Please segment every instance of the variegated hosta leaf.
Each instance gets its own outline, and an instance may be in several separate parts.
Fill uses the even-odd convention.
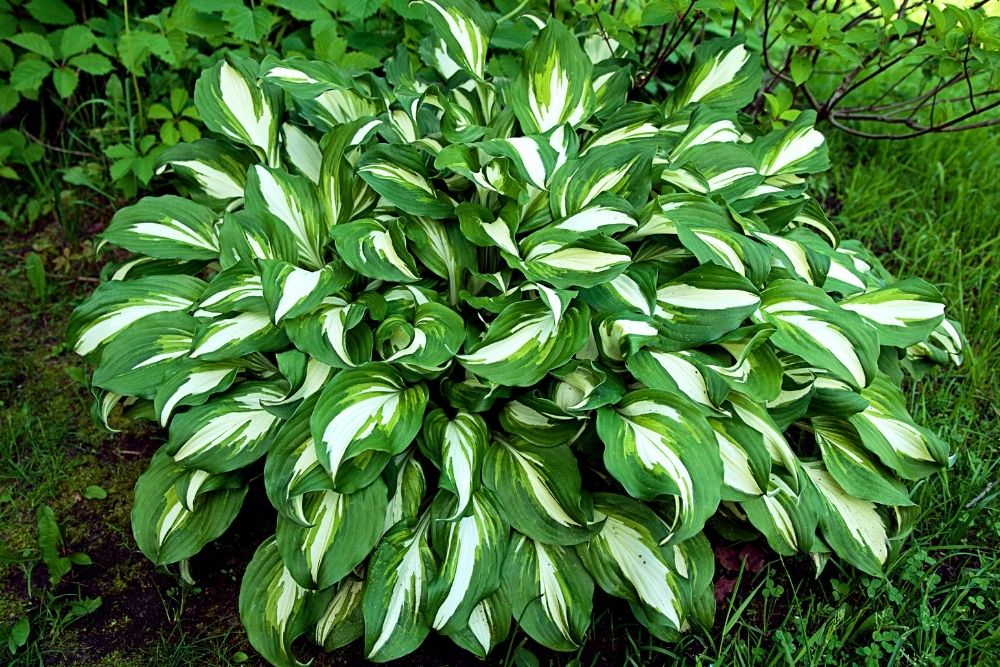
[[[778,347],[801,357],[811,364],[826,370],[838,378],[858,388],[866,387],[875,376],[878,353],[878,339],[875,331],[856,314],[840,308],[820,289],[797,281],[782,279],[772,282],[762,295],[762,306],[754,317],[759,321],[765,321],[777,327],[772,339]]]
[[[431,528],[432,538],[440,563],[438,574],[431,584],[429,592],[429,608],[432,628],[447,634],[459,631],[468,623],[473,610],[500,586],[501,569],[506,553],[509,527],[499,513],[496,500],[490,492],[480,489],[470,501],[468,515],[454,520],[449,518],[457,513],[456,500],[448,495],[439,495],[432,510],[434,518]]]
[[[506,639],[509,632],[512,618],[512,607],[511,598],[506,582],[502,581],[497,590],[474,607],[469,615],[466,625],[456,630],[449,635],[454,642],[480,658],[485,658],[491,650]]]
[[[125,395],[151,398],[155,395],[163,380],[175,367],[175,360],[182,358],[189,352],[198,321],[183,312],[168,312],[148,316],[124,331],[121,335],[114,338],[102,351],[101,362],[94,371],[93,384],[107,390]]]
[[[760,90],[760,63],[739,38],[702,40],[680,82],[651,82],[620,30],[586,21],[571,27],[513,0],[491,9],[470,0],[392,1],[406,37],[380,65],[353,58],[228,57],[204,72],[196,87],[196,107],[213,137],[167,149],[157,167],[185,179],[189,197],[149,197],[116,213],[103,239],[129,253],[103,272],[103,284],[69,319],[69,343],[93,364],[94,418],[156,419],[171,437],[136,486],[135,535],[141,549],[157,563],[184,561],[228,527],[262,458],[264,487],[278,515],[276,537],[262,544],[246,572],[239,606],[251,642],[271,664],[299,667],[290,645],[307,632],[327,651],[364,637],[367,658],[387,662],[412,652],[433,629],[482,659],[507,637],[512,621],[546,648],[578,651],[590,624],[594,585],[626,601],[653,638],[674,642],[683,631],[714,625],[713,554],[702,527],[716,514],[727,537],[755,529],[782,555],[809,553],[819,567],[835,556],[874,575],[915,522],[907,484],[949,464],[947,445],[911,419],[900,387],[904,371],[920,376],[928,363],[961,362],[965,339],[933,287],[917,279],[896,280],[864,245],[841,237],[802,177],[827,168],[827,145],[810,111],[767,131],[741,112]]]
[[[396,370],[386,363],[371,363],[354,370],[340,371],[324,388],[311,421],[311,429],[321,464],[336,478],[339,469],[346,461],[368,450],[374,450],[395,454],[401,453],[414,439],[420,428],[428,398],[427,388],[421,384],[407,388]]]
[[[209,542],[219,537],[234,520],[242,504],[247,488],[242,475],[212,475],[202,470],[181,467],[161,449],[153,458],[149,467],[137,480],[132,516],[133,534],[140,549],[150,560],[159,565],[177,562],[190,557],[197,553]]]
[[[272,217],[287,227],[295,241],[300,259],[308,268],[319,269],[325,265],[323,247],[327,232],[316,186],[305,177],[293,175],[281,169],[272,169],[258,164],[249,171],[246,192],[246,206],[248,211]]]
[[[560,314],[555,313],[540,299],[519,302],[506,307],[487,329],[483,339],[473,344],[466,353],[458,356],[460,363],[468,370],[485,379],[510,386],[529,386],[535,384],[550,370],[563,364],[583,346],[589,333],[590,309],[573,302]]]
[[[261,87],[257,80],[258,64],[247,58],[234,58],[230,60],[222,59],[212,68],[204,71],[196,85],[194,99],[200,118],[209,129],[254,150],[262,161],[270,165],[278,163],[278,132],[279,120],[282,110],[280,97]]]
[[[408,370],[438,372],[447,366],[464,341],[465,336],[464,323],[460,315],[449,307],[436,302],[427,302],[417,305],[412,323],[400,315],[391,315],[382,322],[376,332],[376,345],[383,359],[400,364]]]
[[[482,417],[462,411],[457,413],[454,419],[449,419],[443,410],[438,409],[429,413],[424,420],[422,432],[424,445],[429,456],[441,469],[440,486],[454,494],[457,500],[454,514],[450,519],[456,519],[464,514],[480,484],[480,474],[483,458],[489,445],[489,431]]]
[[[715,433],[723,466],[723,486],[721,496],[723,501],[746,500],[758,497],[764,494],[771,471],[771,458],[764,444],[762,435],[735,419],[710,418],[709,422]]]
[[[393,461],[395,469],[395,487],[387,507],[383,523],[383,528],[386,532],[402,520],[417,520],[425,498],[427,482],[422,466],[412,450],[396,457]]]
[[[304,400],[292,415],[278,427],[269,449],[264,468],[264,481],[268,498],[281,517],[293,520],[303,526],[309,525],[310,521],[304,514],[303,497],[308,492],[332,490],[333,484],[329,475],[320,465],[310,430],[309,422],[317,400],[315,396]]]
[[[666,352],[650,349],[643,349],[628,357],[627,365],[632,374],[648,388],[683,394],[694,402],[704,406],[711,412],[722,403],[728,388],[723,378],[708,368],[705,359],[690,351]]]
[[[276,539],[283,562],[298,584],[308,589],[323,590],[340,581],[366,558],[382,534],[382,521],[387,501],[387,491],[384,483],[377,480],[365,488],[350,494],[343,494],[327,490],[307,493],[302,501],[302,516],[309,523],[305,527],[279,516],[276,531]]]
[[[365,628],[365,652],[368,659],[377,662],[384,662],[402,657],[416,649],[430,631],[428,599],[430,588],[436,569],[435,559],[428,544],[429,512],[418,521],[409,520],[398,523],[383,536],[370,561],[363,601]]]
[[[162,426],[166,426],[175,411],[181,406],[202,404],[213,394],[226,390],[232,385],[241,366],[230,361],[214,362],[206,362],[190,359],[181,359],[172,363],[165,370],[162,380],[155,390],[154,399],[154,411]]]
[[[277,324],[288,318],[293,318],[316,310],[330,293],[344,286],[349,281],[349,275],[332,265],[328,265],[317,271],[298,268],[280,260],[262,260],[263,269],[262,280],[262,293],[270,311],[272,321]]]
[[[282,133],[284,141],[284,148],[289,160],[298,170],[304,176],[314,183],[319,183],[322,156],[318,142],[297,126],[285,122],[282,127]]]
[[[547,447],[568,444],[572,442],[584,426],[577,417],[565,411],[552,401],[530,396],[524,396],[519,399],[507,402],[499,413],[499,422],[504,432],[524,439],[530,443]]]
[[[362,323],[366,310],[365,304],[349,303],[338,297],[326,297],[315,311],[297,318],[291,319],[285,324],[285,331],[292,343],[299,349],[328,365],[339,368],[351,368],[371,360],[373,339],[371,330]]]
[[[164,150],[158,157],[158,164],[169,167],[175,172],[196,183],[205,195],[213,199],[222,200],[241,199],[243,196],[250,154],[226,143],[211,139],[201,139],[193,142],[177,144]]]
[[[152,257],[183,260],[213,260],[219,255],[219,247],[215,223],[217,215],[210,209],[186,199],[170,195],[159,197],[145,197],[132,206],[119,210],[112,219],[111,223],[101,236],[103,242],[107,242],[134,252]]]
[[[262,404],[269,400],[280,399],[284,393],[280,387],[272,383],[254,382],[239,385],[229,393],[207,404],[195,407],[173,418],[170,425],[170,438],[166,446],[176,462],[185,467],[220,473],[236,470],[249,464],[264,455],[279,419]]]
[[[192,343],[191,358],[206,361],[226,360],[256,352],[271,352],[283,348],[287,343],[287,338],[282,330],[273,324],[268,312],[248,311],[202,323],[197,329]]]
[[[657,289],[654,315],[662,324],[662,332],[674,349],[686,349],[714,340],[735,329],[749,316],[756,312],[762,300],[752,283],[735,272],[715,265],[704,265],[672,280]]]
[[[521,243],[524,273],[531,280],[544,282],[561,289],[570,289],[576,287],[587,288],[612,280],[624,271],[631,263],[631,253],[625,245],[600,234],[581,239],[581,233],[556,226],[532,234]]]
[[[621,197],[637,207],[646,201],[650,190],[650,171],[654,147],[641,144],[612,144],[592,149],[583,156],[567,160],[552,177],[550,187],[550,208],[554,217],[561,218],[570,216],[583,210],[600,195],[609,193]]]
[[[852,496],[841,486],[819,462],[802,464],[804,471],[817,490],[822,509],[819,513],[819,525],[824,539],[840,557],[856,567],[874,576],[881,575],[882,567],[888,556],[888,536],[884,521],[873,503]]]
[[[572,650],[580,646],[590,623],[593,601],[594,582],[572,548],[542,543],[516,532],[511,537],[503,572],[504,579],[510,591],[513,615],[522,629],[538,643],[555,650]]]
[[[786,127],[772,132],[757,140],[751,145],[760,159],[759,172],[768,177],[783,174],[793,174],[816,173],[825,171],[830,167],[824,134],[814,129],[815,115],[813,111],[803,111]]]
[[[663,552],[671,547],[661,547],[662,543],[670,538],[670,531],[660,518],[646,506],[625,496],[595,493],[595,517],[604,520],[600,530],[591,541],[577,547],[578,553],[596,582],[605,592],[641,605],[647,617],[661,625],[665,620],[673,629],[683,629],[686,614],[679,581],[682,575],[675,571]]]
[[[415,3],[425,7],[427,20],[431,23],[437,36],[445,43],[449,57],[461,68],[477,79],[482,79],[485,72],[487,46],[495,24],[478,3],[467,0],[419,0]]]
[[[67,337],[74,350],[81,355],[88,355],[120,333],[146,316],[158,313],[189,310],[198,300],[206,285],[198,278],[182,275],[154,276],[126,281],[113,281],[105,283],[96,289],[90,298],[74,310],[69,320]]]
[[[597,431],[605,445],[604,462],[609,472],[635,497],[646,500],[665,495],[675,496],[677,508],[669,536],[673,541],[681,541],[700,531],[719,504],[723,469],[714,432],[694,404],[676,394],[653,390],[639,390],[625,395],[619,405],[599,409]]]
[[[314,640],[326,650],[331,651],[346,645],[361,637],[364,631],[364,621],[362,611],[363,581],[352,577],[347,577],[337,585],[336,590],[316,624],[314,632]]]
[[[269,662],[277,667],[305,667],[305,663],[299,662],[292,653],[291,646],[295,640],[309,631],[326,608],[330,597],[330,591],[314,592],[298,585],[282,562],[275,539],[271,536],[260,545],[247,567],[240,587],[239,606],[240,616],[250,642]]]
[[[763,444],[770,457],[772,462],[783,466],[786,471],[792,474],[792,487],[797,489],[797,480],[799,461],[781,430],[776,424],[766,408],[744,395],[737,392],[731,392],[727,397],[729,404],[733,409],[733,415],[744,424],[761,435]],[[747,446],[746,440],[741,439],[741,445]]]
[[[494,493],[499,501],[501,514],[515,529],[547,544],[575,545],[588,539],[593,531],[588,496],[582,492],[580,475],[575,458],[568,446],[544,447],[536,446],[518,439],[495,439],[487,451],[483,464],[483,484]]]
[[[909,414],[900,388],[884,375],[879,375],[860,395],[870,403],[863,411],[850,416],[849,420],[857,430],[866,449],[872,452],[887,466],[906,479],[919,479],[947,465],[949,453],[947,445],[931,431],[916,424]]]
[[[877,331],[880,344],[905,347],[924,341],[944,319],[944,305],[939,291],[928,283],[915,277],[897,282],[886,287],[850,296],[837,304],[842,308],[858,314]]]
[[[233,312],[261,311],[266,309],[266,303],[263,298],[262,280],[259,271],[248,261],[240,261],[224,269],[217,274],[202,295],[197,308],[193,313],[198,318],[214,318]]]
[[[818,510],[814,487],[804,483],[799,492],[795,491],[786,478],[772,473],[763,496],[740,503],[750,522],[764,535],[772,549],[783,555],[792,555],[798,552],[809,552],[813,547],[813,542],[816,529]]]
[[[417,150],[405,145],[381,146],[371,148],[363,153],[357,163],[357,173],[368,185],[401,211],[414,215],[435,218],[444,218],[453,215],[454,203],[447,196],[437,190],[429,179],[426,166]]]
[[[671,93],[666,106],[672,111],[678,111],[691,104],[700,103],[716,108],[735,111],[747,105],[758,91],[761,79],[761,70],[757,57],[750,52],[739,39],[705,41],[695,50],[693,62],[685,78]]]
[[[532,186],[540,190],[546,190],[549,179],[560,164],[560,154],[545,135],[531,135],[493,139],[479,143],[478,147],[491,156],[504,157],[510,160],[520,177]]]
[[[526,50],[520,73],[509,89],[510,100],[523,132],[527,134],[542,133],[565,123],[577,126],[590,116],[594,106],[593,89],[591,83],[591,64],[572,31],[555,19],[550,19]]]
[[[862,446],[856,430],[850,423],[830,417],[818,417],[811,420],[816,440],[820,447],[824,467],[843,489],[856,498],[886,505],[903,506],[912,504],[905,488],[892,472],[879,464]]]

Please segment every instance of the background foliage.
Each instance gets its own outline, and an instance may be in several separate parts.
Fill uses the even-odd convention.
[[[395,34],[393,12],[406,3],[308,2],[280,3],[198,2],[68,3],[0,1],[0,104],[5,104],[0,123],[0,212],[4,227],[0,277],[6,321],[0,376],[0,523],[3,533],[0,633],[18,664],[100,664],[152,664],[243,663],[249,650],[234,628],[235,601],[208,592],[227,587],[227,568],[242,572],[250,553],[207,553],[223,565],[217,578],[188,589],[149,569],[127,546],[131,485],[157,444],[140,431],[111,437],[92,427],[78,369],[59,343],[70,307],[91,287],[97,270],[89,240],[129,198],[160,188],[151,168],[159,151],[202,128],[182,90],[191,90],[199,69],[228,49],[259,57],[274,49],[324,57],[349,56],[359,70],[370,66],[405,35]],[[934,380],[934,388],[909,397],[913,415],[961,446],[955,468],[917,490],[923,527],[892,566],[896,584],[848,572],[821,586],[785,576],[781,565],[758,571],[760,553],[720,554],[720,644],[695,635],[666,655],[612,608],[597,626],[605,664],[670,660],[672,655],[743,664],[837,664],[894,659],[897,664],[961,664],[997,654],[997,608],[987,589],[998,584],[995,442],[1000,434],[992,398],[1000,391],[993,370],[1000,361],[997,301],[998,268],[995,134],[983,129],[957,136],[928,136],[895,146],[835,137],[834,170],[817,183],[848,233],[874,245],[894,271],[923,276],[941,287],[973,342],[966,366]],[[688,5],[681,3],[557,3],[559,13],[577,12],[614,30],[610,17],[632,12],[635,30],[644,13],[663,23],[649,27],[648,50],[657,45],[661,30],[669,37]],[[670,66],[688,54],[699,35],[729,34],[735,4],[703,3],[690,11],[658,76],[670,77]],[[61,531],[58,559],[85,550],[100,568],[74,563],[56,586],[51,583],[40,539],[39,507],[48,504]],[[759,111],[777,119],[805,97],[780,79]],[[877,105],[893,78],[857,88],[858,104]],[[17,43],[20,32],[44,35],[53,54],[40,53]],[[263,537],[250,525],[237,525],[236,534],[254,545]],[[531,663],[516,637],[505,660]],[[900,94],[920,94],[911,77],[894,88]],[[22,77],[15,89],[10,77],[19,65]],[[504,1],[497,6],[508,12],[522,3]],[[703,6],[697,25],[687,26]]]

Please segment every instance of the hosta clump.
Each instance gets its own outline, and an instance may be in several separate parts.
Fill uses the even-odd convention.
[[[164,164],[196,187],[189,197],[153,196],[117,213],[103,239],[137,256],[115,267],[69,323],[74,349],[97,362],[98,413],[104,420],[116,405],[169,427],[169,438],[137,485],[132,525],[140,549],[157,564],[184,562],[228,529],[263,462],[263,484],[277,512],[275,535],[260,545],[243,578],[239,607],[253,645],[275,665],[298,664],[289,646],[305,633],[330,650],[363,636],[366,656],[382,662],[415,650],[433,628],[480,657],[505,638],[513,622],[544,646],[566,651],[583,643],[599,592],[628,600],[638,620],[664,640],[713,621],[712,554],[704,530],[731,537],[757,530],[779,554],[810,553],[819,567],[832,556],[875,574],[911,526],[914,511],[905,485],[947,464],[947,446],[908,416],[899,386],[903,365],[961,358],[961,333],[945,318],[937,290],[918,279],[895,280],[857,242],[841,241],[800,177],[827,168],[826,146],[809,113],[765,134],[738,113],[758,90],[758,61],[736,40],[713,41],[697,49],[685,79],[662,101],[633,94],[630,60],[613,42],[530,16],[499,26],[476,5],[456,0],[426,0],[419,57],[402,46],[378,74],[346,72],[332,63],[296,59],[223,60],[201,77],[195,95],[200,115],[215,136],[167,152]]]

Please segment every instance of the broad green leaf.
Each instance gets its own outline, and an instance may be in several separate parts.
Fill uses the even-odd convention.
[[[175,275],[150,277],[127,281],[113,281],[100,285],[88,300],[75,309],[69,320],[67,337],[76,352],[81,355],[89,354],[127,328],[149,315],[165,312],[186,311],[198,300],[205,287],[205,282],[192,276]]]
[[[178,465],[161,449],[153,458],[148,469],[139,477],[135,490],[135,498],[131,516],[134,537],[141,551],[157,565],[177,562],[190,557],[199,552],[207,543],[216,539],[228,528],[240,510],[247,488],[240,476],[212,476],[202,470],[185,468]],[[210,491],[199,493],[200,489],[216,478],[222,483]],[[182,480],[185,493],[180,492]]]
[[[840,308],[820,289],[797,281],[782,279],[772,282],[762,295],[762,306],[754,318],[776,326],[772,339],[778,347],[801,357],[811,364],[829,371],[833,375],[858,388],[868,386],[875,376],[878,351],[878,340],[875,331],[856,314]]]
[[[510,101],[522,129],[525,134],[542,133],[566,123],[577,127],[588,119],[595,107],[591,80],[591,62],[584,53],[575,35],[561,22],[551,18],[525,50],[520,73],[509,89]]]
[[[292,653],[291,646],[296,639],[307,633],[327,606],[330,597],[329,592],[316,593],[299,586],[282,562],[276,541],[270,536],[257,549],[244,574],[240,589],[239,604],[240,616],[251,644],[268,662],[279,667],[305,667],[305,663],[299,662]]]
[[[624,271],[631,263],[631,253],[625,245],[600,234],[582,238],[580,231],[556,225],[534,233],[521,243],[524,273],[530,280],[547,283],[559,289],[588,288],[612,280]]]
[[[499,502],[502,515],[516,530],[547,544],[575,544],[587,540],[592,533],[588,497],[581,489],[580,475],[574,455],[567,446],[539,447],[518,439],[505,440],[496,437],[487,451],[483,464],[483,484],[495,494]]]
[[[451,420],[442,409],[436,409],[425,416],[422,431],[423,445],[431,458],[441,469],[440,487],[453,493],[457,500],[454,514],[450,519],[456,519],[464,514],[480,484],[480,475],[483,458],[489,446],[489,432],[485,422],[480,416],[460,411]]]
[[[467,624],[474,608],[495,591],[500,584],[501,567],[506,555],[509,527],[501,517],[495,500],[490,492],[480,489],[470,501],[468,515],[456,520],[447,519],[457,513],[456,499],[446,495],[439,495],[432,510],[435,519],[431,526],[432,540],[440,560],[440,568],[429,589],[429,608],[432,628],[447,634],[460,630]]]
[[[213,67],[204,71],[197,83],[194,97],[199,117],[209,129],[254,150],[262,161],[271,166],[278,164],[278,134],[279,118],[282,110],[279,97],[261,87],[257,80],[258,66],[256,62],[245,58],[234,58],[230,60],[222,59]]]
[[[636,498],[649,499],[667,495],[676,496],[676,515],[670,528],[670,540],[681,541],[700,531],[719,504],[723,470],[714,431],[694,404],[678,395],[656,390],[640,390],[626,394],[618,405],[599,409],[596,429],[605,446],[604,461],[608,471]]]
[[[406,386],[396,370],[386,363],[370,363],[356,369],[339,372],[324,388],[311,421],[311,428],[320,461],[335,479],[342,463],[368,450],[375,450],[396,454],[401,453],[414,439],[420,428],[429,393],[424,385]]]
[[[305,588],[323,590],[342,580],[364,560],[382,535],[382,521],[387,501],[387,491],[384,483],[377,481],[355,493],[343,494],[328,490],[307,493],[302,501],[302,515],[310,525],[304,526],[279,516],[276,531],[276,539],[283,561],[297,583]]]
[[[489,326],[484,337],[469,347],[466,353],[458,356],[460,363],[467,369],[482,378],[510,386],[530,386],[538,382],[550,370],[563,364],[584,345],[589,334],[590,310],[585,306],[572,302],[559,317],[539,299],[514,303],[503,310]]]
[[[575,552],[570,548],[539,542],[515,532],[511,538],[503,571],[504,580],[510,591],[513,615],[519,625],[532,639],[551,649],[563,651],[573,650],[581,646],[591,619],[594,583]]]
[[[367,659],[377,662],[385,662],[407,655],[420,645],[429,632],[429,620],[428,595],[436,568],[434,557],[427,542],[430,517],[429,513],[418,521],[401,522],[384,535],[370,561],[363,598],[363,607],[365,626],[365,652]]]
[[[248,383],[241,384],[224,396],[175,416],[170,422],[170,437],[166,446],[176,462],[187,468],[196,468],[212,473],[228,472],[246,466],[265,454],[279,420],[262,403],[268,400],[281,399],[284,394],[280,387],[267,383]]]

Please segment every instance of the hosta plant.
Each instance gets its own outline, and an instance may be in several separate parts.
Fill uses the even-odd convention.
[[[466,0],[423,0],[408,32],[423,35],[419,49],[401,46],[376,74],[357,74],[326,61],[227,58],[203,74],[194,91],[198,112],[214,137],[176,146],[162,157],[191,195],[148,197],[116,214],[102,239],[131,253],[71,318],[68,334],[77,352],[93,360],[99,417],[117,408],[169,428],[169,437],[137,484],[132,528],[139,547],[155,564],[182,564],[227,530],[259,474],[276,514],[274,534],[259,546],[243,577],[239,608],[251,642],[274,665],[296,665],[291,643],[307,633],[328,651],[363,637],[365,655],[379,662],[414,651],[433,629],[480,657],[507,637],[513,623],[546,648],[570,651],[585,641],[595,602],[602,594],[627,599],[637,620],[662,640],[713,622],[713,555],[706,534],[740,540],[759,532],[778,554],[808,553],[820,568],[831,557],[876,574],[913,524],[907,484],[947,465],[947,446],[906,413],[900,371],[911,363],[961,358],[961,338],[933,287],[918,279],[894,280],[860,244],[840,239],[801,177],[827,168],[826,146],[809,113],[764,133],[738,114],[759,88],[759,62],[738,40],[711,41],[696,49],[685,80],[664,99],[642,99],[615,42],[531,15],[500,21]]]

